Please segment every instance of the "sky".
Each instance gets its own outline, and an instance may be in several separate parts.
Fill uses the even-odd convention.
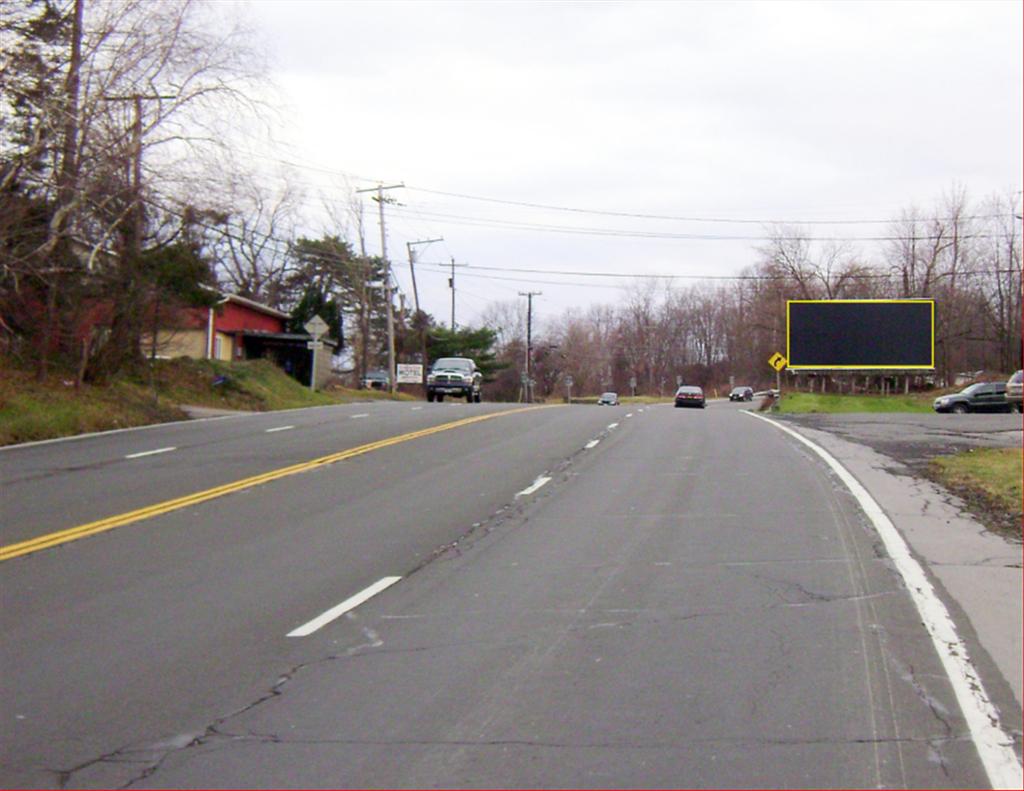
[[[494,302],[527,302],[519,293],[542,292],[532,302],[537,321],[596,304],[620,304],[636,277],[671,276],[676,286],[736,274],[756,261],[765,236],[775,224],[797,225],[823,238],[842,238],[871,259],[890,219],[911,206],[932,214],[943,195],[960,186],[974,199],[1019,192],[1022,172],[1022,4],[1018,2],[494,2],[241,0],[267,58],[278,111],[271,144],[260,143],[264,165],[284,163],[305,190],[310,233],[329,227],[328,211],[344,216],[353,190],[397,184],[386,207],[387,252],[402,292],[413,301],[406,242],[444,237],[443,241],[417,247],[416,277],[422,308],[448,324],[451,310],[448,263],[456,261],[456,323],[476,324]],[[380,253],[377,204],[363,193],[368,253]]]

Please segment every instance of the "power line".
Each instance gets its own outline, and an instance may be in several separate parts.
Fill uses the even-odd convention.
[[[552,270],[528,268],[502,267],[469,264],[467,269],[494,272],[567,276],[574,277],[642,279],[654,279],[721,280],[726,281],[749,280],[783,280],[794,276],[790,273],[783,273],[775,275],[725,275],[703,274],[619,272],[607,272],[576,270]],[[961,271],[957,276],[968,277],[987,276],[1020,271],[1015,269]],[[845,275],[845,279],[885,279],[897,276],[895,273],[858,273]],[[486,277],[487,276],[465,272],[464,276]],[[431,266],[447,266],[434,262]]]
[[[1013,213],[976,214],[953,217],[928,216],[922,217],[871,219],[805,219],[755,218],[733,218],[712,216],[659,214],[622,210],[607,210],[568,206],[529,201],[523,201],[406,185],[406,189],[422,193],[479,202],[588,215],[719,224],[786,225],[858,225],[887,224],[904,221],[921,223],[1004,218],[1014,217]],[[379,183],[382,179],[368,177],[342,170],[280,158],[250,151],[247,155],[295,168],[331,175],[366,183]]]
[[[461,225],[524,231],[536,231],[577,235],[674,240],[770,242],[781,236],[788,240],[807,242],[884,242],[917,241],[921,242],[938,241],[949,238],[943,235],[925,234],[918,236],[814,236],[798,234],[762,235],[731,235],[649,231],[579,226],[570,226],[476,217],[462,215],[420,211],[416,214],[422,218],[429,217]],[[959,240],[1000,238],[994,234],[960,234]]]
[[[610,210],[591,209],[495,198],[411,186],[407,189],[419,192],[482,202],[575,213],[606,216],[677,221],[730,224],[789,225],[883,224],[894,222],[893,218],[881,220],[866,219],[844,220],[808,220],[736,218],[666,215]],[[920,222],[977,219],[987,219],[1010,216],[1006,214],[993,214],[991,215],[972,215],[955,218],[921,218]]]

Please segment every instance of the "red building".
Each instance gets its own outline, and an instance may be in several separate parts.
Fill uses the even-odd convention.
[[[286,324],[290,316],[286,313],[237,295],[228,294],[210,308],[189,308],[179,311],[171,325],[159,329],[156,345],[157,356],[167,358],[186,356],[227,361],[268,358],[303,383],[309,383],[312,355],[306,344],[312,339],[307,333],[286,333]],[[337,344],[324,338],[324,347],[317,351],[317,387],[321,386],[330,373],[332,354]],[[146,338],[142,348],[150,348],[151,339]]]

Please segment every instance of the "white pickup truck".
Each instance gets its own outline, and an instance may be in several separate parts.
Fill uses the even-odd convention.
[[[481,399],[482,375],[472,358],[447,357],[436,360],[427,376],[427,398],[428,402],[443,401],[445,395],[465,397],[468,403],[479,403]]]

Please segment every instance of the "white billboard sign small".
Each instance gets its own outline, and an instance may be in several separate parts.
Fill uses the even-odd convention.
[[[421,384],[423,376],[423,366],[420,364],[404,364],[400,363],[396,365],[396,384]]]

